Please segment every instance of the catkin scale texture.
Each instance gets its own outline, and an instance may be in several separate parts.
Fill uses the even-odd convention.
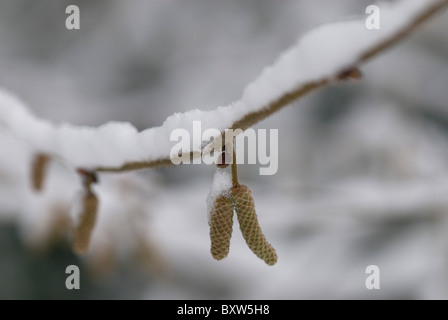
[[[210,223],[209,221],[210,229],[211,251],[212,256],[217,260],[221,260],[227,256],[229,252],[230,242],[233,226],[233,207],[231,198],[220,196],[215,199],[212,210],[210,216]]]
[[[232,195],[238,220],[242,234],[248,246],[259,258],[263,260],[269,265],[274,265],[277,261],[277,255],[275,250],[266,239],[259,225],[255,209],[255,205],[251,191],[247,186],[242,185],[232,189]]]

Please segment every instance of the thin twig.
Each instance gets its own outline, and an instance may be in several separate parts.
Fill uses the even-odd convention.
[[[233,149],[233,153],[232,170],[232,182],[233,188],[236,188],[240,186],[238,179],[237,163],[236,158],[236,153],[234,147]]]
[[[231,125],[231,129],[242,129],[243,131],[273,114],[301,98],[307,94],[334,83],[339,83],[345,81],[349,78],[339,76],[350,70],[359,71],[360,66],[375,56],[390,48],[407,37],[420,26],[434,16],[442,11],[448,4],[448,0],[442,0],[427,8],[417,16],[405,27],[389,38],[379,43],[374,47],[362,54],[352,67],[338,72],[331,76],[319,81],[309,83],[302,85],[294,90],[285,93],[276,100],[260,110],[246,114],[244,117],[236,121]],[[117,172],[146,169],[151,168],[158,168],[172,166],[173,164],[169,158],[161,158],[156,160],[136,162],[130,162],[118,167],[97,167],[93,171],[108,172]],[[191,154],[190,158],[201,156]],[[222,136],[225,136],[223,131]]]

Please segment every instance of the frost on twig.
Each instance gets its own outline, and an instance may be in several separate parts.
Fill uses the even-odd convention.
[[[139,132],[129,123],[110,122],[98,127],[82,127],[65,124],[54,124],[38,118],[31,113],[20,100],[4,90],[0,90],[0,126],[4,126],[12,135],[28,144],[36,150],[53,156],[76,168],[82,167],[92,171],[118,171],[131,170],[172,165],[170,158],[171,143],[170,134],[174,129],[183,128],[191,131],[192,121],[201,121],[202,129],[215,128],[222,132],[226,129],[246,129],[274,113],[308,93],[329,84],[359,77],[359,67],[370,58],[382,52],[407,36],[425,21],[439,12],[448,4],[448,0],[403,0],[390,4],[381,4],[381,30],[367,30],[364,18],[357,20],[325,25],[306,34],[298,43],[281,55],[273,65],[265,69],[260,76],[245,89],[241,99],[227,106],[217,108],[211,111],[192,110],[184,113],[177,113],[167,118],[161,126]],[[202,146],[195,146],[191,151],[194,156],[200,155]]]

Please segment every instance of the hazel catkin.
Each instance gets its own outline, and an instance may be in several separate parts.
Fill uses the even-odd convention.
[[[274,265],[277,261],[277,255],[275,250],[266,239],[259,225],[255,209],[255,204],[250,190],[246,185],[241,185],[232,189],[232,195],[238,220],[239,221],[240,229],[248,246],[259,258],[263,260],[269,265]]]
[[[231,198],[223,196],[220,196],[215,199],[211,213],[209,222],[210,228],[211,250],[211,254],[216,260],[220,260],[226,257],[229,253],[230,241],[232,233],[233,225],[233,207]]]
[[[92,231],[95,225],[98,207],[98,199],[94,193],[89,191],[83,194],[81,211],[78,217],[78,222],[74,229],[73,236],[73,249],[75,253],[82,254],[86,252],[88,248]]]

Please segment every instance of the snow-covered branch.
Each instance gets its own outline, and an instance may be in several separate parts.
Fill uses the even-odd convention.
[[[34,116],[21,100],[5,90],[0,90],[0,123],[10,134],[26,143],[38,153],[48,155],[76,168],[82,168],[89,171],[118,171],[131,170],[172,165],[170,158],[170,151],[173,145],[170,141],[170,134],[174,129],[183,128],[191,132],[193,121],[200,121],[203,129],[214,128],[223,133],[226,129],[246,129],[300,98],[306,94],[324,86],[357,77],[359,69],[365,62],[405,38],[419,26],[448,5],[448,0],[402,0],[393,4],[381,4],[381,30],[371,30],[366,28],[365,17],[358,20],[325,25],[306,34],[298,43],[281,55],[273,65],[265,69],[260,76],[245,89],[241,99],[227,106],[222,106],[210,111],[193,110],[183,113],[177,113],[167,118],[161,126],[147,129],[140,132],[129,123],[110,122],[98,127],[83,127],[66,124],[54,124]],[[196,156],[201,154],[202,145],[196,145],[191,152]]]

